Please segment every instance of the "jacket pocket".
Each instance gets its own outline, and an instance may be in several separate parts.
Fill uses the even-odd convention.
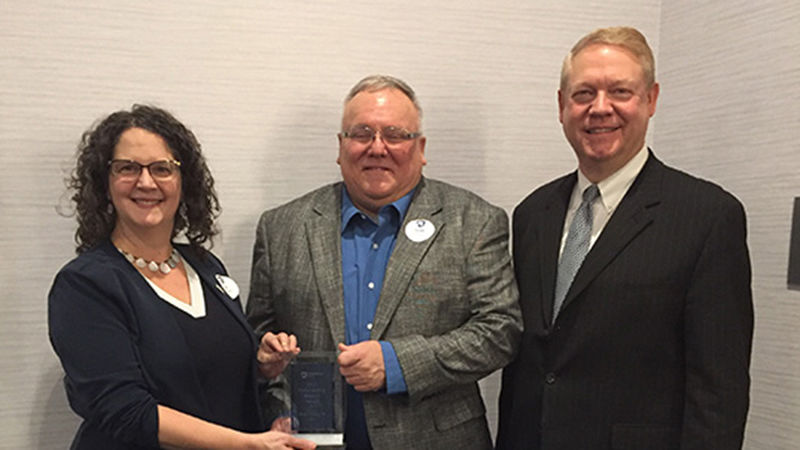
[[[470,384],[455,390],[450,390],[443,394],[431,397],[429,400],[433,405],[432,411],[435,428],[440,431],[444,431],[451,428],[485,414],[485,407],[477,390],[477,385]]]
[[[612,430],[612,449],[617,450],[675,450],[679,449],[680,443],[680,428],[667,425],[649,424],[614,424]]]

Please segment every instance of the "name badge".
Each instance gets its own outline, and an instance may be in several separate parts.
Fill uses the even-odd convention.
[[[407,238],[414,242],[422,242],[430,238],[435,233],[435,227],[433,223],[426,219],[415,219],[408,222],[404,231]]]
[[[240,294],[240,290],[236,282],[231,278],[221,274],[217,274],[215,277],[217,281],[219,287],[232,299],[236,299]]]

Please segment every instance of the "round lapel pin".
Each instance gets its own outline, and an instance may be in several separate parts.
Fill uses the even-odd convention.
[[[407,223],[404,230],[408,239],[414,242],[422,242],[430,238],[435,233],[435,227],[432,222],[426,219],[413,219]]]
[[[238,297],[240,292],[237,283],[231,278],[220,274],[216,274],[215,277],[218,283],[218,287],[220,287],[232,300]]]

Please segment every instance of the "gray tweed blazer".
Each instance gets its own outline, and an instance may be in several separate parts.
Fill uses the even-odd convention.
[[[491,442],[477,380],[506,365],[515,354],[522,328],[517,291],[508,250],[508,220],[504,211],[467,191],[439,181],[423,178],[417,187],[386,270],[386,274],[371,333],[373,338],[393,343],[409,391],[405,395],[389,395],[379,392],[365,393],[364,402],[368,431],[375,449],[491,449]],[[247,306],[248,319],[258,332],[283,331],[295,334],[302,350],[334,350],[345,338],[341,256],[341,199],[343,184],[339,182],[315,190],[280,207],[264,212],[258,224],[254,249],[250,294]],[[406,223],[423,218],[435,225],[433,237],[417,243],[405,236]]]

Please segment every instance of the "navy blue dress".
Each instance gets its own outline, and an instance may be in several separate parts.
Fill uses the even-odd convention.
[[[137,270],[107,241],[73,259],[57,274],[49,295],[48,323],[51,343],[65,370],[64,381],[70,407],[84,419],[72,444],[72,449],[135,449],[158,448],[158,404],[241,431],[256,432],[265,430],[259,406],[256,382],[258,374],[255,355],[258,343],[243,315],[239,297],[231,297],[218,280],[217,275],[226,275],[224,267],[212,254],[196,255],[188,246],[176,245],[181,254],[197,273],[201,281],[206,304],[206,316],[196,319],[161,299]]]

